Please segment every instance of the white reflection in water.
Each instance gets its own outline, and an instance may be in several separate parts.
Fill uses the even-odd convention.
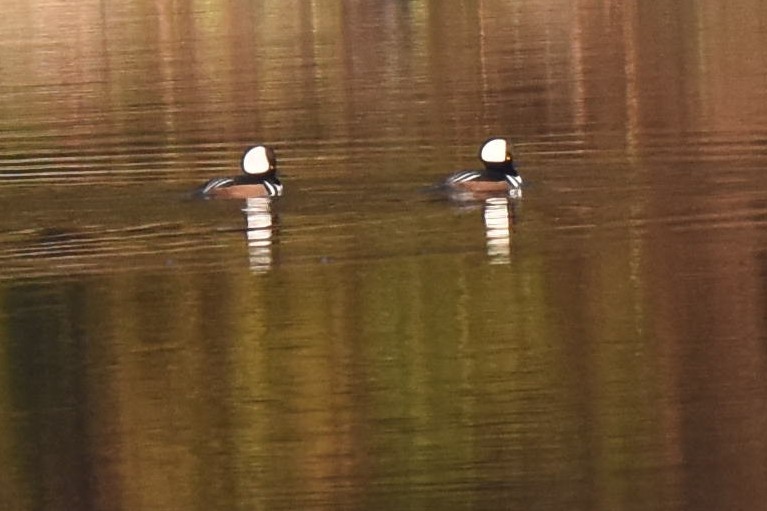
[[[485,199],[483,214],[486,231],[486,241],[487,253],[490,259],[490,264],[509,264],[510,260],[511,238],[511,234],[510,223],[513,217],[510,213],[510,200],[506,197],[494,197]]]
[[[264,273],[272,267],[272,240],[274,219],[272,213],[270,199],[263,197],[245,199],[246,203],[243,211],[246,221],[246,237],[248,248],[250,269],[256,273]]]

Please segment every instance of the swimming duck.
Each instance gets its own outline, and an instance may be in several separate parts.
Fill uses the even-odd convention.
[[[274,197],[282,195],[283,187],[277,176],[276,157],[272,148],[261,145],[249,148],[243,155],[241,164],[243,175],[235,177],[226,177],[214,178],[198,188],[194,194],[200,197],[243,199],[257,197]]]
[[[456,192],[466,192],[470,194],[488,195],[502,193],[511,196],[519,196],[521,192],[522,180],[514,167],[511,150],[511,146],[504,138],[491,138],[483,143],[479,152],[479,157],[485,166],[484,170],[466,170],[453,174],[444,181],[444,185],[450,190]]]

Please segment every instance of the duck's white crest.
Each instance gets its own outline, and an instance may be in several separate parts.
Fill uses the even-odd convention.
[[[245,173],[253,175],[263,174],[269,171],[271,166],[266,148],[263,146],[256,146],[247,151],[243,158],[242,166]]]
[[[506,140],[498,138],[499,139],[492,139],[485,143],[481,150],[480,157],[483,162],[488,163],[502,163],[506,161],[507,151],[507,144]]]

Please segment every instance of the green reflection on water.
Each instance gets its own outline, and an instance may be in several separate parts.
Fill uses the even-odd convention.
[[[126,508],[161,503],[173,509],[228,503],[235,506],[287,504],[328,506],[355,503],[371,508],[463,502],[460,507],[534,499],[551,483],[567,492],[544,498],[550,504],[564,504],[593,477],[603,498],[620,501],[628,497],[614,486],[615,474],[664,460],[662,430],[652,353],[645,353],[647,324],[635,310],[642,302],[632,285],[614,286],[610,268],[593,278],[591,297],[567,288],[584,286],[579,276],[553,284],[541,258],[525,258],[516,267],[476,265],[474,255],[442,255],[374,262],[297,265],[266,274],[170,272],[12,286],[5,289],[5,345],[9,403],[2,414],[8,455],[22,461],[15,483],[19,501],[45,499],[71,504],[79,499],[118,499]],[[610,293],[592,293],[602,277]],[[581,324],[594,324],[594,330],[579,330]]]

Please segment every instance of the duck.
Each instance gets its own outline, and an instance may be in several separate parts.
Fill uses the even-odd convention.
[[[514,165],[512,155],[511,144],[504,138],[493,137],[487,140],[480,146],[479,157],[485,168],[481,170],[465,170],[457,172],[444,180],[443,186],[451,192],[461,195],[467,194],[471,196],[485,196],[502,194],[507,196],[516,197],[520,196],[523,182]]]
[[[256,145],[246,150],[242,157],[241,164],[243,175],[232,177],[222,177],[214,178],[197,188],[194,196],[206,198],[244,199],[259,197],[277,197],[283,194],[283,186],[277,175],[277,164],[275,152],[272,148],[264,145]]]

